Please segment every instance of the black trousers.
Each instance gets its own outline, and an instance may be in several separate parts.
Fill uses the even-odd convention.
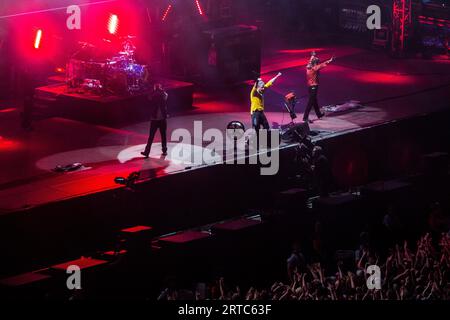
[[[313,107],[318,118],[321,114],[320,108],[319,106],[317,97],[318,93],[318,86],[310,86],[309,89],[309,99],[304,113],[303,120],[308,120],[309,118],[309,114],[311,111]]]
[[[158,129],[160,130],[162,145],[162,151],[165,152],[167,151],[167,120],[165,119],[163,120],[151,120],[149,135],[146,147],[144,153],[149,154],[151,149],[152,144],[156,133]]]
[[[267,130],[271,129],[270,128],[268,121],[263,111],[255,111],[252,115],[252,124],[253,128],[257,131],[262,128]]]
[[[268,138],[267,145],[266,147],[270,148],[270,141],[271,143],[270,136],[270,127],[267,119],[263,111],[255,111],[252,115],[252,125],[256,132],[257,142],[257,148],[259,151],[260,145],[259,135],[259,131],[262,126],[262,129],[268,130]]]

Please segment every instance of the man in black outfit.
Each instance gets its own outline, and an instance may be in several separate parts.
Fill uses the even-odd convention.
[[[155,134],[158,129],[160,130],[162,145],[162,155],[167,155],[167,139],[166,135],[167,129],[167,104],[168,94],[164,90],[161,84],[157,83],[159,84],[155,84],[152,92],[148,98],[150,100],[151,106],[150,120],[151,120],[149,136],[145,150],[141,154],[146,158],[148,158],[154,138]]]

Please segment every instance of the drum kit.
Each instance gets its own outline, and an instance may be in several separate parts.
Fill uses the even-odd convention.
[[[98,94],[117,94],[122,95],[127,94],[132,95],[146,90],[149,76],[149,72],[147,66],[136,63],[135,54],[136,48],[133,42],[134,36],[128,36],[120,38],[121,42],[120,51],[116,53],[112,50],[103,48],[111,48],[111,41],[103,39],[104,44],[101,50],[96,46],[85,42],[79,42],[80,48],[71,57],[67,65],[66,72],[66,81],[70,90],[77,90],[77,92],[88,92]]]

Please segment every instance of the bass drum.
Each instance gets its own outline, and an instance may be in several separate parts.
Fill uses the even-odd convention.
[[[127,94],[128,90],[128,83],[127,74],[123,72],[115,72],[111,74],[110,74],[107,81],[107,90],[115,94]]]
[[[106,65],[105,63],[97,62],[87,62],[83,65],[85,65],[85,78],[103,80],[106,75]]]

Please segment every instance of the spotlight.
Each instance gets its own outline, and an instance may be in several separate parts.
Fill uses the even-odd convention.
[[[138,180],[140,176],[140,172],[132,172],[127,178],[121,177],[116,177],[114,180],[115,183],[120,185],[124,185],[129,188],[132,188],[137,180]]]
[[[202,8],[200,4],[200,1],[199,0],[195,0],[198,11],[199,14],[203,16],[203,12]]]
[[[111,14],[108,23],[108,32],[111,34],[116,34],[118,29],[119,24],[119,20],[117,15],[113,14]]]
[[[116,177],[114,180],[115,183],[121,185],[126,185],[127,183],[127,179],[123,177]]]
[[[172,9],[174,5],[170,4],[169,4],[163,14],[161,20],[164,22],[168,16]],[[200,0],[195,0],[195,5],[199,15],[202,16],[204,16],[204,14],[202,6],[200,2]]]
[[[166,10],[163,15],[162,20],[163,21],[165,21],[168,15],[172,8],[172,6],[173,5],[169,4]]]
[[[40,47],[42,35],[42,30],[40,29],[38,29],[36,33],[34,44],[34,48],[37,49],[41,48]]]
[[[245,132],[245,127],[243,123],[239,121],[231,121],[227,126],[227,134],[229,138],[236,138],[241,139]],[[232,130],[232,132],[229,131]]]
[[[71,163],[73,164],[65,165],[57,165],[53,170],[53,171],[58,172],[71,172],[79,170],[85,167],[83,165],[82,163]]]

